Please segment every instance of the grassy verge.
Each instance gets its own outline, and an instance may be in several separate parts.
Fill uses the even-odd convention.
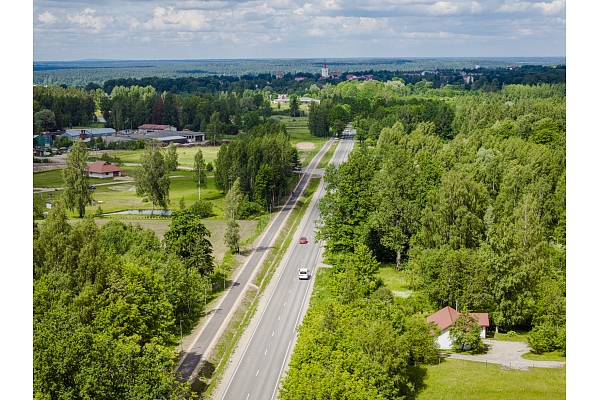
[[[504,341],[510,341],[527,342],[526,336],[526,332],[515,332],[514,334],[502,333],[496,333],[492,331],[489,333],[493,335],[493,339]]]
[[[249,324],[256,311],[260,294],[262,294],[270,281],[276,268],[285,254],[293,238],[293,233],[301,220],[319,183],[319,179],[312,179],[307,186],[303,194],[294,208],[281,231],[287,233],[276,240],[274,247],[277,251],[268,253],[253,283],[257,288],[250,286],[245,294],[240,307],[236,311],[216,346],[216,351],[211,357],[208,363],[211,367],[193,383],[193,387],[198,391],[205,390],[202,398],[209,398],[215,386],[219,381],[227,365],[229,358],[235,349],[244,331]]]
[[[550,352],[541,354],[536,354],[529,352],[522,355],[522,357],[529,360],[540,361],[555,361],[566,362],[566,358],[561,355],[560,351],[552,351],[554,352]]]
[[[423,388],[417,396],[417,400],[442,399],[448,400],[457,399],[482,399],[491,400],[532,399],[549,400],[566,398],[566,368],[553,369],[545,368],[536,368],[528,371],[504,369],[497,365],[459,360],[445,360],[438,365],[427,366],[427,370]]]
[[[323,156],[319,162],[317,168],[325,168],[329,163],[337,147],[337,142],[336,142],[332,144],[328,150]]]

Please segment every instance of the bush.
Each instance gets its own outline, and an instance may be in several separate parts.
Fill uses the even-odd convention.
[[[206,168],[206,169],[208,172],[212,172],[214,169],[214,167],[212,163],[211,162],[207,163]]]
[[[527,335],[527,341],[532,350],[533,353],[538,354],[559,350],[566,356],[566,326],[558,327],[546,324],[545,324],[543,325],[535,326]]]
[[[205,218],[213,215],[213,206],[211,202],[206,200],[201,200],[196,202],[188,208],[190,212],[191,210],[192,214],[197,215],[203,218]]]
[[[508,330],[507,334],[506,334],[508,338],[516,338],[518,336],[515,331],[511,331],[513,330],[509,331]]]
[[[247,200],[242,202],[240,206],[240,219],[247,219],[253,216],[262,214],[263,208],[259,203],[248,201]]]

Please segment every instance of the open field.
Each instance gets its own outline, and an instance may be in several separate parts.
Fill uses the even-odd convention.
[[[119,220],[126,224],[139,225],[144,229],[151,229],[156,233],[161,241],[164,237],[164,233],[168,230],[172,219],[164,217],[156,217],[151,219],[147,217],[122,215],[118,216],[113,216],[105,218],[94,218],[99,227],[112,220]],[[228,249],[224,241],[224,237],[227,222],[225,220],[205,219],[201,221],[211,233],[209,240],[213,247],[213,256],[216,262],[221,262]],[[259,221],[253,220],[237,220],[240,227],[240,242],[242,243],[252,237],[256,236],[256,228]],[[75,224],[81,220],[73,217],[68,223]],[[38,220],[38,224],[43,224],[45,220]]]
[[[135,190],[134,182],[128,182],[112,185],[98,186],[93,193],[93,199],[99,202],[103,212],[107,213],[134,209],[149,210],[153,205],[149,202],[142,202],[143,197],[137,196]],[[193,175],[192,171],[179,170],[172,173],[170,189],[170,200],[169,209],[179,209],[179,203],[182,196],[187,207],[191,205],[198,200],[198,191],[193,180]],[[201,190],[201,198],[213,202],[213,211],[215,216],[210,219],[222,219],[224,196],[215,186],[213,177],[209,176],[207,180],[207,188]],[[45,201],[49,198],[56,199],[61,196],[62,190],[57,192],[39,193],[33,194],[34,204],[45,209]],[[124,176],[130,176],[134,167],[124,167]],[[86,208],[86,212],[95,212],[99,205],[91,205]],[[60,171],[51,171],[42,173],[34,174],[34,176],[40,174],[60,173]],[[97,179],[98,183],[109,183],[106,179]],[[76,217],[75,213],[68,212],[69,217]],[[155,205],[155,209],[160,208]]]
[[[468,361],[447,359],[436,365],[427,366],[423,389],[417,396],[417,400],[436,400],[440,399],[449,400],[477,399],[496,400],[519,400],[523,399],[538,400],[566,399],[566,368],[553,369],[549,368],[537,368],[527,371],[508,369],[504,369],[497,365]]]
[[[33,174],[33,187],[40,188],[50,188],[63,187],[62,170],[59,169],[55,170],[41,172],[37,172]],[[90,184],[105,183],[107,182],[107,179],[95,178],[89,178]]]
[[[201,149],[205,163],[213,163],[217,156],[220,147],[207,146],[207,147],[178,147],[177,150],[179,166],[193,167],[194,163],[194,157],[199,148]],[[139,163],[140,157],[144,150],[140,149],[141,150],[105,150],[101,152],[106,152],[113,156],[119,157],[123,163]]]

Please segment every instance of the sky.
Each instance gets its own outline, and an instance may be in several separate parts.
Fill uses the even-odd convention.
[[[59,0],[33,0],[33,61],[64,61],[88,59],[170,60],[179,59],[398,57],[457,57],[566,56],[566,0],[544,1],[497,0],[463,1],[407,0],[327,0],[323,1],[279,0],[250,1],[238,0],[211,1],[99,0],[91,1]]]

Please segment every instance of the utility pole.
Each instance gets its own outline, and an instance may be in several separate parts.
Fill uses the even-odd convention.
[[[180,322],[180,351],[183,351],[182,340],[182,320],[178,321]]]

